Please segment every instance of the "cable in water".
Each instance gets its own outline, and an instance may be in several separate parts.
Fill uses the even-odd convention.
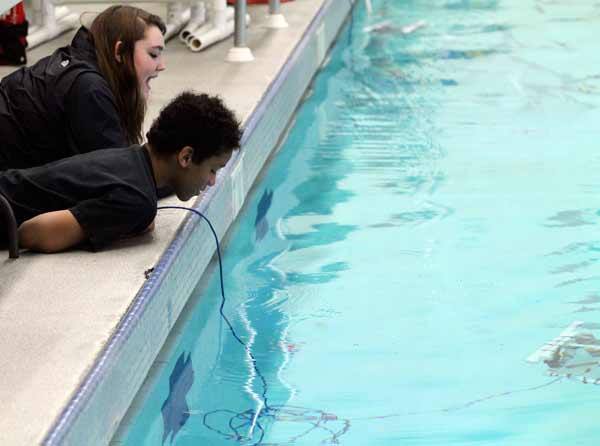
[[[262,401],[257,410],[253,409],[238,412],[227,409],[218,409],[204,413],[203,422],[205,427],[227,439],[243,442],[254,441],[251,445],[256,446],[263,444],[265,428],[261,422],[268,420],[273,421],[302,423],[310,425],[306,429],[283,443],[269,443],[270,446],[287,445],[296,441],[317,430],[326,431],[327,437],[321,443],[338,444],[341,437],[349,431],[352,421],[382,420],[388,418],[398,418],[418,415],[450,412],[464,409],[485,401],[521,392],[533,391],[560,382],[562,378],[554,379],[546,383],[536,386],[493,394],[450,407],[425,411],[398,413],[350,419],[340,418],[332,413],[298,406],[272,405],[268,403],[267,393],[268,389],[267,382],[259,368],[255,357],[245,342],[239,337],[230,321],[224,313],[225,297],[222,261],[218,237],[214,228],[209,219],[196,209],[182,206],[168,205],[156,209],[176,209],[190,211],[206,221],[215,239],[219,266],[219,273],[221,292],[221,301],[219,312],[237,342],[242,345],[251,359],[254,370],[260,378],[263,388]],[[213,417],[218,415],[225,415],[228,431],[215,426],[210,422]],[[253,440],[254,435],[258,436],[257,441]]]

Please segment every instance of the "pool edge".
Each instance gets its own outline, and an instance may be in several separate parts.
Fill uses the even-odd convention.
[[[182,309],[214,253],[214,243],[207,227],[194,216],[187,216],[157,264],[153,273],[138,292],[104,348],[44,438],[43,445],[82,444],[106,444],[110,441]],[[312,79],[320,66],[357,0],[326,0],[317,12],[301,39],[246,121],[241,150],[229,164],[213,189],[195,204],[195,208],[205,213],[213,222],[221,239],[236,219],[247,194],[271,153],[276,147]]]

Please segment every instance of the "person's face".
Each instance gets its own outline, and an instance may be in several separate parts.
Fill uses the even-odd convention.
[[[162,34],[156,26],[151,25],[146,28],[144,38],[135,42],[133,59],[135,69],[139,84],[140,90],[147,101],[151,89],[149,84],[152,79],[158,76],[159,72],[165,69],[162,53],[164,49],[164,39]]]
[[[232,155],[232,150],[220,155],[210,157],[199,164],[195,164],[189,160],[185,160],[185,154],[181,155],[184,159],[180,160],[181,172],[178,183],[175,187],[175,193],[180,200],[185,201],[205,190],[207,186],[212,186],[215,184],[217,172],[226,165]]]

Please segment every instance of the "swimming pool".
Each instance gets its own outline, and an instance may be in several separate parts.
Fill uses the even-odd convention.
[[[403,2],[375,1],[371,17],[358,8],[311,90],[286,141],[249,198],[224,247],[224,271],[227,300],[224,311],[256,360],[258,373],[247,350],[235,340],[221,316],[218,274],[208,275],[185,310],[115,443],[127,445],[267,444],[424,445],[596,445],[600,439],[600,428],[593,415],[600,407],[599,388],[592,385],[598,377],[598,280],[594,267],[600,254],[600,238],[597,233],[600,154],[596,151],[600,98],[600,68],[594,34],[600,19],[600,8],[594,4],[506,0]],[[427,25],[412,31],[402,26],[420,22]],[[265,411],[263,377],[271,413]]]

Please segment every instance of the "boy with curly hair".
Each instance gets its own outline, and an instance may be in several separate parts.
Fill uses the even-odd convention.
[[[142,233],[153,227],[157,204],[157,189],[171,189],[180,200],[186,201],[207,187],[215,184],[217,171],[225,166],[235,150],[239,149],[242,131],[234,113],[225,106],[220,97],[184,92],[163,108],[147,134],[148,144],[126,148],[99,150],[71,157],[35,168],[8,170],[0,173],[0,192],[11,205],[17,222],[20,247],[39,252],[57,252],[87,242],[95,251],[116,240]],[[1,228],[0,239],[7,233],[6,229]]]

